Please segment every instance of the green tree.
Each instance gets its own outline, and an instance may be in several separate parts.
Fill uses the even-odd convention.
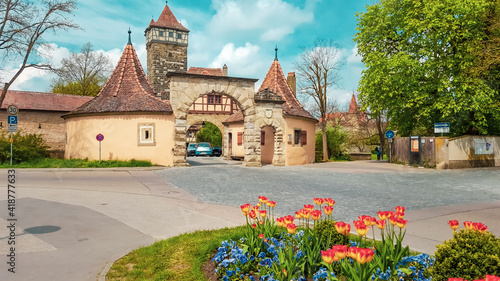
[[[205,122],[205,127],[204,127],[196,134],[196,138],[197,142],[208,142],[210,143],[212,147],[218,147],[222,146],[222,134],[218,127],[215,125],[211,123],[207,122]]]
[[[486,0],[382,0],[378,3],[367,7],[367,11],[357,14],[358,22],[357,33],[354,38],[366,69],[363,71],[359,86],[361,104],[375,115],[386,115],[391,125],[401,135],[408,135],[423,127],[428,134],[433,134],[433,123],[438,122],[451,122],[451,135],[472,134],[489,134],[498,130],[499,123],[491,122],[500,116],[498,104],[500,98],[497,89],[488,82],[484,75],[474,75],[471,70],[478,64],[478,53],[483,42],[488,39],[488,15],[494,11],[496,1]]]
[[[345,147],[347,143],[348,139],[348,133],[343,130],[342,127],[338,126],[332,127],[334,126],[327,125],[325,129],[326,135],[326,140],[329,158],[330,159],[338,159],[336,160],[344,159],[348,159],[349,157]],[[317,132],[315,137],[316,151],[317,161],[323,159],[323,153],[322,149],[323,145],[323,140],[322,131]]]
[[[65,58],[61,61],[62,67],[53,70],[57,75],[58,77],[52,81],[52,92],[56,93],[89,96],[96,96],[106,81],[112,69],[112,65],[109,58],[103,52],[95,52],[91,43],[89,42],[84,45],[79,53],[72,52],[69,58]]]
[[[76,1],[46,0],[25,1],[23,0],[0,0],[0,64],[5,65],[7,61],[13,62],[19,65],[19,68],[12,77],[7,78],[8,83],[5,83],[0,96],[0,104],[2,104],[8,89],[26,68],[50,69],[50,65],[41,63],[35,50],[44,43],[43,36],[46,32],[54,32],[78,28],[79,27],[68,18],[76,8]]]

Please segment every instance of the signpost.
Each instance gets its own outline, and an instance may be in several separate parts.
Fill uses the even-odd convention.
[[[99,163],[101,163],[101,142],[103,141],[104,137],[100,132],[96,137],[96,140],[99,141]]]
[[[389,149],[388,158],[389,164],[391,161],[391,147],[392,139],[394,138],[395,134],[395,132],[391,130],[387,130],[389,131],[386,131],[385,136],[388,140],[389,144]]]
[[[10,141],[10,154],[11,156],[10,161],[10,165],[12,165],[13,149],[13,133],[18,131],[18,125],[17,127],[18,121],[18,117],[17,115],[19,111],[16,105],[10,105],[7,110],[9,115],[8,116],[8,130],[11,134]]]
[[[434,126],[434,132],[437,133],[441,133],[441,134],[445,133],[449,133],[450,131],[450,123],[446,122],[442,123],[435,123]]]

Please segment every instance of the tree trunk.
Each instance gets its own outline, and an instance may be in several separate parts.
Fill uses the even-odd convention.
[[[0,96],[0,105],[4,103],[3,102],[4,100],[9,87],[10,86],[9,83],[5,83]],[[6,107],[8,106],[7,104]]]
[[[324,121],[322,122],[321,123],[322,136],[323,152],[323,161],[327,161],[329,159],[328,154],[327,140],[326,131],[326,122]],[[325,118],[322,119],[325,120]]]
[[[382,119],[379,115],[376,119],[376,122],[379,136],[380,140],[381,158],[382,161],[383,159],[385,142],[385,128],[382,128]]]

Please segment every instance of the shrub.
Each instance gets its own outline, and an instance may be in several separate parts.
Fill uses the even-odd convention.
[[[326,250],[332,247],[333,245],[344,244],[345,236],[337,232],[333,221],[329,220],[323,220],[316,225],[314,229],[314,234],[320,241],[321,249]]]
[[[17,163],[29,161],[46,157],[48,157],[48,151],[47,153],[48,146],[46,146],[44,141],[41,135],[35,134],[21,134],[21,132],[17,132],[17,133],[13,135],[13,154],[12,152],[13,163]],[[4,133],[0,135],[0,162],[2,163],[9,162],[11,157],[10,148],[10,134],[4,132]]]
[[[348,134],[340,127],[333,127],[328,125],[326,129],[327,141],[327,147],[329,158],[335,159],[341,159],[344,155],[348,155],[345,147],[347,143],[348,138]],[[316,161],[318,162],[323,159],[322,142],[323,144],[322,135],[322,131],[317,132],[315,137],[316,153]]]
[[[453,239],[447,240],[442,244],[437,246],[437,250],[435,254],[436,261],[433,269],[429,270],[434,279],[438,281],[447,280],[451,277],[456,278],[461,278],[469,280],[484,278],[486,274],[493,275],[500,275],[500,240],[495,238],[495,236],[488,232],[484,234],[478,231],[463,229],[459,232],[454,232]]]

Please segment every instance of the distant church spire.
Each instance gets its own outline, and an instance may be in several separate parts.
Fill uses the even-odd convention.
[[[131,38],[131,31],[129,26],[129,28],[128,35],[129,33],[128,40],[128,45],[132,45]]]
[[[275,61],[278,61],[278,54],[277,56],[278,52],[278,48],[276,44],[275,53]]]

